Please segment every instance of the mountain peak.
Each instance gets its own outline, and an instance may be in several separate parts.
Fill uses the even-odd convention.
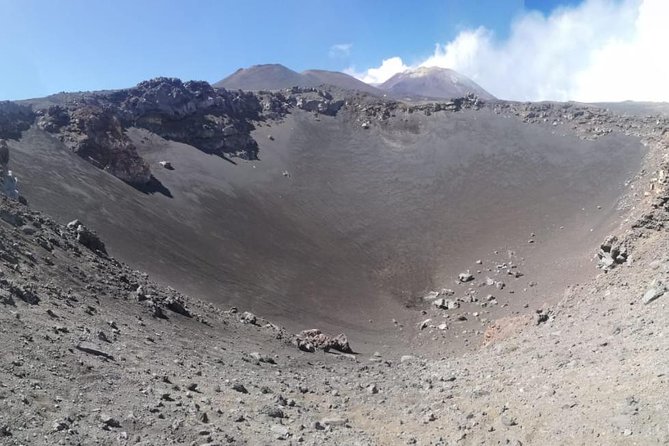
[[[378,87],[387,91],[395,96],[414,97],[434,99],[449,99],[463,96],[469,93],[473,93],[485,100],[496,99],[493,96],[469,78],[451,69],[434,66],[423,66],[404,71],[396,74]]]
[[[300,74],[280,64],[261,64],[245,68],[241,68],[222,80],[214,84],[213,87],[225,88],[231,90],[241,89],[244,90],[266,90],[288,88],[299,84],[300,80]]]
[[[224,79],[214,84],[215,87],[231,89],[251,90],[277,90],[294,87],[315,87],[326,84],[344,89],[361,91],[379,96],[383,94],[381,91],[351,76],[341,72],[312,69],[299,73],[279,64],[261,64],[238,70]]]

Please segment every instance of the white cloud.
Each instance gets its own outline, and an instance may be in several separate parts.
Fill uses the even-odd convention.
[[[346,57],[350,55],[353,44],[351,43],[343,43],[339,44],[335,44],[330,47],[329,54],[330,58],[337,58]]]
[[[350,67],[344,70],[344,72],[358,78],[363,81],[370,84],[379,84],[384,82],[395,74],[406,70],[410,68],[409,66],[405,65],[400,57],[393,57],[388,59],[384,59],[379,67],[375,68],[371,68],[363,72],[356,72],[354,68]]]
[[[508,39],[497,40],[492,32],[484,28],[472,29],[461,32],[454,40],[443,45],[437,45],[433,55],[416,65],[451,68],[470,77],[493,94],[504,99],[535,100],[621,101],[626,100],[669,101],[669,61],[665,47],[669,42],[669,0],[586,0],[576,7],[558,8],[547,16],[534,12],[526,13],[513,22]],[[361,79],[388,77],[407,68],[401,59],[396,57],[384,60],[381,66],[356,75]]]

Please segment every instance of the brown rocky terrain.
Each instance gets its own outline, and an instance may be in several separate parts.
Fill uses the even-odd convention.
[[[132,90],[108,93],[36,110],[37,122],[10,120],[12,159],[31,208],[3,198],[0,203],[0,336],[5,346],[0,368],[0,444],[433,444],[668,444],[666,309],[669,202],[666,181],[669,120],[661,114],[626,113],[584,104],[487,102],[471,97],[440,103],[407,104],[332,90],[305,89],[253,94],[208,90],[206,86],[161,79],[144,83]],[[114,157],[148,167],[171,196],[144,194],[111,169]],[[235,165],[224,160],[245,143],[248,150]],[[221,118],[209,133],[201,133],[196,124]],[[224,270],[225,287],[201,285],[214,283]],[[174,170],[159,167],[158,160],[168,160]],[[223,245],[223,252],[212,251],[213,240]],[[223,135],[229,124],[241,133]]]

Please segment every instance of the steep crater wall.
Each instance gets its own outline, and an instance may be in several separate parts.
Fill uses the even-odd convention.
[[[24,191],[33,205],[67,221],[79,216],[103,236],[111,253],[150,273],[157,279],[190,294],[257,312],[296,328],[314,325],[376,330],[408,315],[403,306],[416,302],[431,289],[452,288],[460,297],[490,293],[482,285],[498,264],[513,262],[522,268],[522,279],[505,278],[506,289],[494,292],[512,310],[554,298],[566,285],[596,273],[591,259],[598,244],[618,221],[616,203],[625,190],[625,182],[638,171],[644,150],[636,138],[604,133],[592,142],[547,119],[530,126],[504,108],[474,106],[454,113],[460,106],[362,104],[349,101],[335,116],[295,109],[278,120],[256,120],[251,137],[257,142],[260,160],[242,160],[233,164],[220,157],[165,138],[145,128],[130,128],[126,134],[143,160],[153,166],[168,159],[175,170],[153,167],[153,173],[170,194],[147,195],[125,185],[76,158],[39,128],[28,131],[20,142],[13,144],[17,169],[25,175]],[[456,283],[458,273],[470,269],[477,279],[466,286]]]

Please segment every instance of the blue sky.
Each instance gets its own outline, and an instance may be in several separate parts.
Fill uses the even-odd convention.
[[[92,90],[127,87],[156,76],[171,76],[215,82],[238,68],[261,63],[281,63],[297,70],[316,68],[340,70],[350,67],[360,71],[376,65],[385,58],[399,55],[409,66],[431,55],[436,44],[449,42],[464,30],[483,26],[500,39],[507,38],[513,20],[533,9],[548,14],[560,5],[580,3],[576,1],[528,0],[432,0],[410,1],[384,0],[239,0],[200,0],[191,2],[171,0],[0,0],[0,100],[37,97],[61,91]]]

